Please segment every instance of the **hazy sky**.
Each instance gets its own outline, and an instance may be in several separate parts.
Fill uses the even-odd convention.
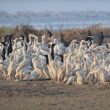
[[[37,12],[52,11],[110,11],[110,0],[0,0],[0,11],[5,11],[9,12],[14,13],[18,11],[32,11]]]

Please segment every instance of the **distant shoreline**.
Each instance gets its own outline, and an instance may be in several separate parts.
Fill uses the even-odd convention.
[[[26,25],[28,24],[34,26],[32,27],[43,29],[52,27],[53,29],[66,28],[80,28],[96,25],[107,27],[110,27],[110,12],[98,12],[92,11],[82,12],[84,11],[76,12],[73,11],[69,12],[56,12],[49,11],[40,13],[30,12],[17,12],[16,14],[12,14],[5,12],[0,12],[0,26],[16,27],[16,25],[21,25],[19,24]]]
[[[16,26],[20,26],[24,25],[27,26],[25,25],[33,27],[35,29],[48,29],[52,30],[50,29],[57,30],[63,29],[61,30],[66,29],[78,29],[76,28],[81,29],[95,27],[108,28],[110,28],[110,24],[91,24],[93,25],[89,24],[85,24],[79,25],[75,24],[77,25],[71,24],[60,24],[56,23],[58,24],[33,24],[35,25],[31,24],[33,25],[29,24],[25,24],[11,25],[9,24],[5,25],[1,25],[0,23],[0,28],[4,27],[2,28],[6,27],[7,28],[16,28]]]

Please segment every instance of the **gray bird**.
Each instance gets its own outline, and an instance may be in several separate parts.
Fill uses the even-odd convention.
[[[97,34],[96,35],[93,40],[93,43],[99,45],[99,46],[103,43],[104,37],[103,32],[101,32]]]

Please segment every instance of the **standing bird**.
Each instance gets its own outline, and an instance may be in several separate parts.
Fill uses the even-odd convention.
[[[16,56],[13,52],[13,54],[11,54],[10,61],[9,65],[7,69],[8,74],[7,75],[7,79],[15,78],[16,68]]]
[[[65,41],[64,36],[61,32],[60,34],[61,38],[61,41],[64,45],[65,46],[67,47],[68,45],[69,44]]]
[[[0,62],[4,61],[3,60],[2,54],[4,47],[4,46],[1,42],[0,44]]]
[[[8,56],[11,52],[12,54],[13,49],[12,51],[12,36],[14,35],[9,35],[8,40],[9,38],[9,40],[8,53],[7,52]]]
[[[90,30],[88,30],[88,35],[85,40],[86,41],[90,42],[89,43],[88,47],[92,45],[93,37],[93,36]]]
[[[4,46],[2,53],[3,62],[6,58],[5,56],[6,52],[5,47],[5,42],[2,42],[2,43]]]
[[[93,40],[91,31],[89,29],[88,31],[88,35],[85,40],[88,41],[89,41]]]
[[[53,35],[48,29],[47,32],[50,38],[53,36]]]
[[[24,41],[26,50],[27,50],[28,46],[27,45],[29,42],[29,37],[27,32],[24,32],[22,35],[22,40]]]
[[[95,37],[94,36],[93,43],[94,43],[98,45],[99,46],[103,43],[104,37],[103,32],[98,33]]]
[[[15,34],[10,34],[12,35],[8,35],[4,36],[4,42],[1,42],[4,46],[2,53],[3,60],[5,60],[8,54],[9,55],[11,52],[12,54],[12,40],[11,42],[12,36]]]

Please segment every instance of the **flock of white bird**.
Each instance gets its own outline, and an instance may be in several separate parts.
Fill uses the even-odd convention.
[[[53,80],[59,83],[62,82],[68,85],[75,84],[96,83],[106,83],[110,81],[110,49],[105,46],[107,45],[103,44],[101,46],[97,46],[94,44],[88,47],[89,43],[88,41],[83,40],[81,41],[73,40],[68,47],[67,47],[54,36],[50,37],[51,41],[48,43],[46,43],[46,37],[44,34],[42,37],[42,42],[38,43],[38,36],[31,34],[30,33],[29,38],[29,43],[26,42],[26,40],[20,40],[20,38],[16,38],[13,42],[13,51],[7,56],[6,54],[6,58],[4,61],[2,57],[2,52],[4,47],[2,43],[0,43],[0,73],[3,78],[8,80],[11,79],[15,79],[16,81],[20,80],[44,80],[48,79],[49,80]],[[34,38],[34,41],[32,41],[32,38]],[[25,44],[26,46],[27,44],[27,50],[26,48]]]

